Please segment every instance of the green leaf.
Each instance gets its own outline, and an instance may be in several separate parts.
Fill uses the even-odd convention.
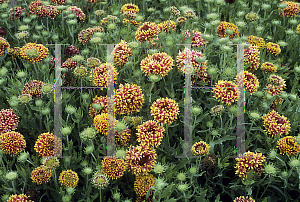
[[[165,202],[174,202],[178,200],[176,199],[173,198],[169,199],[163,201]]]
[[[169,198],[172,193],[174,189],[173,185],[174,187],[174,184],[170,184],[170,185],[166,187],[161,196],[161,198],[164,198],[169,199]]]
[[[218,194],[216,200],[215,198],[215,202],[219,202],[220,198],[220,194]]]

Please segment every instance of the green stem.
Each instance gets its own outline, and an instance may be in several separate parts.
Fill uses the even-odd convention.
[[[16,190],[14,185],[14,181],[13,179],[12,184],[14,194],[16,194]]]
[[[102,192],[101,191],[102,189],[100,187],[100,202],[102,202]]]

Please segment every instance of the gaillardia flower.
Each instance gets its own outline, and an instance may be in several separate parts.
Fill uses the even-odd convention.
[[[174,31],[176,28],[176,24],[174,21],[170,20],[167,20],[169,21],[165,21],[159,24],[158,25],[158,26],[161,32],[162,31],[167,32]]]
[[[59,166],[59,161],[57,157],[53,156],[48,156],[44,158],[42,162],[42,164],[48,169],[52,169],[50,170],[54,169]]]
[[[256,150],[254,154],[254,152],[247,151],[249,152],[245,152],[242,157],[236,158],[237,163],[235,167],[236,168],[236,172],[234,172],[240,176],[238,177],[242,177],[243,181],[246,177],[248,172],[252,169],[254,170],[253,173],[257,173],[259,176],[262,172],[262,169],[264,169],[263,162],[265,162],[266,158],[265,156],[260,153],[257,153]]]
[[[290,1],[282,1],[283,4],[286,4],[287,7],[282,9],[283,8],[278,8],[279,12],[279,13],[282,17],[283,15],[289,17],[291,17],[295,15],[295,17],[297,17],[300,10],[300,8],[298,4],[298,3]],[[283,9],[283,14],[282,12]]]
[[[155,37],[157,36],[160,31],[158,25],[153,22],[145,22],[137,29],[136,34],[136,40],[140,41],[141,42],[145,41],[149,41]]]
[[[102,113],[97,115],[94,117],[94,126],[98,132],[102,132],[100,133],[107,135],[107,115],[106,113]]]
[[[235,84],[231,81],[227,81],[219,80],[217,84],[216,83],[216,87],[213,91],[214,95],[215,98],[228,105],[232,105],[230,104],[236,101],[240,93],[237,88],[237,85]]]
[[[246,198],[243,196],[239,196],[241,197],[236,197],[234,201],[232,202],[255,202],[255,200],[250,197],[247,196]]]
[[[196,156],[204,156],[204,155],[209,153],[209,149],[210,147],[206,142],[202,141],[195,143],[192,147],[191,149],[192,153]]]
[[[192,85],[194,85],[197,79],[198,80],[205,82],[207,77],[207,72],[206,74],[207,65],[206,67],[207,62],[206,60],[197,62],[196,59],[197,58],[202,58],[205,56],[200,52],[196,51],[185,48],[183,52],[179,51],[179,53],[177,56],[177,60],[178,70],[183,73],[185,73],[185,69],[187,64],[187,58],[185,58],[191,56],[191,63],[192,81]]]
[[[173,100],[168,98],[160,98],[162,99],[157,99],[157,100],[153,102],[152,106],[150,107],[151,111],[151,115],[154,116],[154,120],[155,120],[163,124],[170,124],[176,119],[179,112],[179,108],[177,103]]]
[[[251,95],[256,91],[259,86],[259,81],[255,75],[247,71],[243,71],[243,72],[238,73],[236,77],[237,83],[238,86],[241,87],[245,86],[245,90],[249,92],[250,92]],[[242,79],[243,75],[241,74],[244,74],[244,79]]]
[[[273,63],[269,62],[265,62],[261,65],[261,69],[265,71],[266,73],[269,72],[273,73],[277,71],[277,65],[276,67]]]
[[[123,130],[125,131],[119,132],[116,130],[115,131],[115,144],[118,146],[126,146],[130,143],[131,137],[131,129],[130,129],[126,128],[128,129]]]
[[[14,156],[23,151],[25,151],[24,150],[26,146],[26,142],[23,135],[17,132],[11,131],[9,132],[7,132],[0,135],[0,148],[7,154]]]
[[[142,146],[152,147],[156,147],[160,145],[163,137],[163,133],[165,130],[161,125],[154,121],[150,120],[138,126],[137,133],[137,140],[140,144]]]
[[[121,8],[121,12],[122,14],[126,12],[138,13],[139,11],[139,9],[137,5],[131,4],[124,4]]]
[[[77,173],[71,170],[66,170],[68,171],[63,171],[61,172],[59,177],[59,181],[63,187],[64,186],[66,188],[71,187],[75,188],[77,186],[79,179]]]
[[[92,118],[96,117],[94,116],[102,113],[107,113],[107,97],[100,96],[99,98],[97,95],[93,98],[93,102],[90,106],[89,110],[89,114],[91,117]],[[98,114],[96,114],[96,110],[93,106],[93,104],[97,104],[101,105],[101,109],[99,110],[98,108],[97,113]]]
[[[85,15],[83,11],[81,10],[82,9],[75,6],[71,6],[65,11],[70,11],[72,13],[76,14],[78,20],[82,23],[83,23],[85,19]]]
[[[53,19],[56,16],[62,12],[56,8],[58,7],[50,5],[48,5],[44,6],[42,1],[34,1],[36,2],[32,2],[29,6],[29,9],[31,14],[35,14],[39,16],[39,17],[43,17],[47,18],[49,17]]]
[[[247,71],[253,71],[258,69],[259,67],[259,62],[260,58],[259,56],[260,52],[259,51],[259,47],[255,45],[251,45],[250,47],[244,50],[244,61],[247,65],[247,63],[251,65],[249,66],[251,67],[247,68]]]
[[[93,68],[97,67],[101,65],[101,61],[99,59],[91,57],[92,58],[88,58],[87,61],[87,65],[89,68]]]
[[[251,35],[248,37],[248,41],[250,44],[258,46],[259,50],[261,48],[264,48],[265,44],[265,43],[264,39],[256,36]]]
[[[96,172],[95,172],[93,177],[92,179],[92,183],[96,188],[100,189],[106,186],[107,185],[109,180],[108,179],[106,175],[107,174],[102,173],[104,172],[98,171]]]
[[[27,43],[26,45],[22,47],[20,51],[20,55],[22,58],[31,62],[39,62],[43,59],[47,57],[49,55],[48,48],[46,48],[43,44]]]
[[[102,161],[102,172],[106,174],[109,178],[114,179],[115,179],[119,178],[123,176],[125,171],[125,163],[123,159],[120,159],[116,157],[105,157]]]
[[[126,151],[126,158],[125,156],[126,165],[129,171],[136,175],[145,174],[151,171],[156,162],[155,160],[157,156],[156,151],[152,148],[147,147],[143,146],[135,146],[137,147],[130,146],[129,150]]]
[[[5,39],[1,37],[0,38],[0,56],[3,55],[4,55],[4,53],[5,49],[9,50],[10,46],[9,42]]]
[[[129,57],[132,56],[132,49],[127,45],[126,41],[122,40],[121,41],[121,42],[115,46],[114,50],[113,51],[113,55],[114,63],[115,63],[120,66],[122,66],[124,65],[129,61]]]
[[[64,54],[68,56],[69,57],[73,57],[75,55],[80,55],[80,50],[76,47],[72,45],[70,45],[64,50]]]
[[[42,165],[43,166],[40,166],[34,169],[31,173],[31,177],[32,181],[38,184],[38,185],[44,183],[42,182],[46,183],[49,182],[50,178],[52,175],[51,169],[49,169],[46,167]]]
[[[281,154],[285,155],[286,153],[290,156],[292,154],[294,154],[296,157],[299,152],[300,148],[300,147],[299,143],[296,141],[296,137],[291,136],[287,136],[283,138],[282,138],[277,141],[277,148],[279,148]]]
[[[107,78],[108,80],[107,72],[107,68],[109,68],[113,65],[108,63],[104,63],[99,66],[91,70],[90,75],[90,81],[93,81],[93,85],[99,87],[107,87]],[[113,66],[114,72],[114,84],[116,79],[117,81],[117,76],[118,74]]]
[[[59,156],[61,153],[62,148],[61,139],[51,133],[52,134],[45,132],[47,133],[41,133],[43,134],[39,135],[34,147],[35,151],[39,153],[39,156],[45,157],[48,156]]]
[[[174,65],[174,61],[171,56],[170,57],[167,53],[161,52],[163,53],[156,53],[152,55],[148,55],[148,57],[143,59],[140,64],[142,72],[143,71],[147,76],[147,74],[151,75],[152,74],[156,75],[160,75],[160,77],[166,76],[171,69],[172,69]]]
[[[282,115],[281,117],[275,110],[273,110],[267,114],[264,114],[262,117],[264,123],[265,131],[273,137],[276,136],[279,131],[281,135],[288,135],[289,132],[291,127],[290,126],[289,120],[286,119],[288,118]]]
[[[127,115],[133,112],[139,112],[144,102],[144,96],[140,87],[134,84],[132,85],[127,83],[124,85],[120,84],[119,89],[116,90],[115,97],[115,108],[117,113],[121,114],[125,114]]]
[[[231,23],[224,21],[223,21],[216,29],[217,34],[222,38],[229,36],[230,39],[235,38],[233,37],[238,36],[238,27],[232,23]],[[225,33],[227,32],[225,31],[229,29],[233,31],[233,33],[231,35],[227,34],[229,32]]]
[[[18,195],[14,194],[13,196],[12,194],[6,202],[32,202],[27,195],[22,194]]]
[[[25,84],[25,85],[22,91],[22,94],[28,94],[34,97],[42,97],[42,91],[41,91],[43,84],[43,82],[35,80],[33,80],[30,82]]]
[[[270,42],[266,44],[266,46],[267,50],[276,56],[281,53],[281,49],[279,45],[275,43]]]
[[[155,186],[155,177],[151,174],[147,174],[145,175],[140,175],[136,176],[136,179],[134,183],[134,189],[136,193],[139,197],[144,196],[145,196],[150,188],[150,187]]]
[[[0,136],[2,133],[9,132],[16,129],[19,121],[19,117],[14,113],[13,109],[2,109],[0,112]]]

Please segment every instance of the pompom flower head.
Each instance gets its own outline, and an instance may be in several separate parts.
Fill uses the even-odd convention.
[[[269,62],[265,62],[261,65],[261,69],[265,71],[267,73],[268,72],[273,73],[277,71],[277,65],[276,67],[273,63]]]
[[[106,136],[107,132],[107,115],[106,113],[102,113],[102,114],[95,116],[94,121],[94,125],[97,131],[103,133],[101,134],[105,134]]]
[[[232,105],[230,104],[236,101],[240,93],[237,88],[237,85],[235,84],[231,81],[227,81],[219,80],[217,84],[216,83],[216,87],[213,91],[214,95],[215,98],[228,105]]]
[[[59,181],[63,187],[64,186],[66,188],[71,187],[75,188],[77,186],[79,179],[77,173],[71,170],[66,170],[68,171],[63,171],[61,172],[59,177]]]
[[[35,151],[39,153],[39,156],[45,157],[48,156],[59,156],[61,153],[62,148],[61,139],[51,133],[41,133],[43,134],[39,135],[34,147]]]
[[[25,151],[24,150],[26,146],[26,142],[24,138],[24,136],[17,132],[11,131],[9,132],[7,132],[0,135],[0,148],[6,153],[12,156],[14,156],[23,151]]]
[[[246,198],[243,196],[239,196],[241,197],[236,197],[234,201],[232,202],[255,202],[255,200],[250,197],[247,196]]]
[[[291,127],[290,126],[289,120],[286,119],[288,118],[282,115],[281,117],[275,110],[273,110],[267,114],[264,114],[262,118],[263,120],[266,133],[267,133],[273,136],[272,137],[276,136],[279,131],[281,135],[288,135],[289,132]]]
[[[2,109],[0,112],[0,136],[2,133],[9,132],[16,129],[19,121],[19,117],[14,113],[13,109]]]
[[[114,179],[115,179],[119,178],[123,176],[125,171],[125,163],[123,159],[120,159],[116,157],[105,157],[102,161],[102,172],[106,174],[109,178]]]
[[[253,173],[257,173],[259,176],[262,172],[262,170],[264,167],[262,163],[265,162],[266,158],[265,156],[260,153],[254,152],[256,153],[252,152],[248,151],[249,152],[244,153],[242,157],[236,158],[237,163],[235,167],[236,169],[236,174],[238,174],[243,180],[246,178],[248,171],[249,173],[252,168],[254,170]]]
[[[204,155],[209,153],[209,149],[210,147],[206,142],[202,141],[195,143],[192,147],[191,149],[192,153],[196,156],[204,156]]]
[[[296,141],[296,137],[291,136],[287,136],[283,138],[282,138],[277,141],[277,148],[279,148],[281,154],[285,155],[286,153],[290,156],[292,154],[294,154],[296,157],[299,152],[300,148],[300,147],[299,143]]]
[[[27,195],[22,194],[18,195],[14,194],[15,195],[11,195],[6,202],[32,202]]]
[[[113,64],[105,63],[91,70],[90,75],[90,81],[92,81],[94,86],[101,87],[107,87],[107,83],[108,77],[107,72],[107,68],[110,68],[112,65]],[[117,80],[117,76],[118,74],[113,66],[114,72],[114,83],[116,83],[115,80]]]
[[[298,4],[298,3],[290,1],[282,1],[283,4],[286,4],[286,8],[278,8],[279,12],[280,15],[283,16],[291,17],[295,15],[295,17],[297,17],[299,12],[300,12],[300,8]],[[282,12],[283,10],[283,14]]]
[[[149,121],[146,122],[140,125],[137,130],[137,141],[143,146],[152,147],[156,147],[160,145],[163,137],[163,133],[165,130],[162,126],[157,123],[157,122],[149,120]]]
[[[279,45],[275,43],[270,42],[266,44],[266,46],[267,50],[276,56],[281,53],[281,49]]]
[[[256,91],[259,86],[259,82],[256,76],[253,74],[247,71],[243,71],[239,73],[238,73],[236,78],[237,82],[237,85],[240,87],[244,87],[245,85],[245,90],[249,92],[250,92],[251,95]],[[242,79],[242,74],[244,74],[244,79]]]
[[[120,66],[122,66],[124,65],[129,61],[129,57],[132,56],[132,49],[127,45],[126,41],[122,40],[121,41],[121,42],[115,46],[114,50],[113,51],[113,55],[114,63],[115,63]]]
[[[42,97],[42,92],[41,90],[44,83],[40,81],[34,80],[33,80],[28,83],[26,83],[22,91],[22,94],[28,94],[36,98],[37,97]]]
[[[131,4],[124,4],[121,8],[121,12],[122,14],[126,12],[138,13],[139,11],[139,9],[137,5]]]
[[[137,147],[130,146],[129,150],[126,151],[126,155],[125,159],[127,168],[134,174],[136,175],[145,174],[151,171],[156,162],[155,160],[157,156],[156,152],[155,152],[154,148],[151,148],[143,146],[135,146]]]
[[[29,61],[33,63],[34,62],[39,62],[43,59],[49,56],[48,48],[46,48],[43,44],[27,43],[26,45],[21,48],[20,53],[19,53],[22,58]]]
[[[230,39],[235,38],[233,37],[238,36],[238,27],[232,23],[231,23],[224,21],[216,28],[216,30],[217,34],[222,38],[229,36]],[[228,30],[228,29],[233,31],[232,34],[229,35],[227,30]]]
[[[49,182],[50,178],[52,175],[52,174],[51,170],[47,168],[48,167],[42,165],[42,166],[35,168],[31,173],[31,177],[32,181],[38,184],[38,185],[44,183],[42,182],[46,183]]]
[[[153,22],[145,22],[137,29],[136,34],[136,40],[140,41],[141,42],[145,41],[149,41],[155,37],[157,36],[160,31],[158,25]]]
[[[166,76],[168,73],[173,67],[174,63],[173,64],[174,61],[171,56],[170,57],[167,53],[161,52],[163,53],[156,53],[152,55],[148,55],[148,57],[142,60],[140,64],[141,68],[141,70],[147,74],[151,75],[152,74],[156,75],[160,75],[160,77]]]
[[[103,113],[107,113],[107,97],[100,96],[99,98],[97,95],[93,98],[93,102],[94,103],[92,104],[91,104],[89,109],[89,113],[92,119],[93,117],[94,119],[95,115],[96,115]],[[96,109],[93,106],[93,105],[94,104],[99,104],[101,109],[97,109],[97,114],[96,113]]]
[[[144,102],[144,96],[140,87],[134,84],[132,85],[127,83],[124,85],[120,84],[119,89],[116,90],[115,97],[115,104],[116,112],[120,114],[125,114],[127,115],[133,112],[137,112],[141,109]]]
[[[136,193],[139,197],[145,196],[150,188],[150,187],[155,186],[155,178],[152,174],[149,174],[145,175],[141,175],[137,176],[135,181],[134,184],[134,189]]]
[[[0,38],[0,56],[3,55],[4,55],[4,53],[5,49],[9,50],[10,46],[9,42],[5,39],[1,37]]]
[[[176,26],[176,23],[174,21],[170,20],[166,21],[165,21],[159,24],[158,25],[158,26],[160,30],[160,31],[169,32],[175,30]]]
[[[261,48],[263,48],[265,47],[265,43],[264,39],[256,36],[251,35],[248,37],[248,41],[250,44],[258,46],[259,50]]]
[[[179,112],[179,108],[177,102],[176,104],[175,100],[167,98],[162,98],[155,101],[150,108],[151,110],[151,115],[154,116],[154,120],[163,124],[170,124],[176,119]]]
[[[244,50],[244,61],[247,65],[247,63],[250,64],[250,67],[247,68],[247,71],[253,71],[258,69],[259,67],[259,61],[260,59],[259,54],[260,54],[258,46],[254,45],[251,45],[250,47]]]

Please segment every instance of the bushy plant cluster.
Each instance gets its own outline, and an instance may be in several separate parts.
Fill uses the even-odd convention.
[[[299,153],[300,145],[299,124],[300,120],[299,81],[300,70],[299,61],[300,24],[298,16],[300,9],[298,2],[278,0],[151,0],[135,1],[113,0],[47,0],[43,1],[15,0],[0,0],[0,190],[1,200],[6,202],[21,201],[25,202],[34,201],[138,201],[214,201],[255,202],[298,201],[300,192],[300,164]]]

